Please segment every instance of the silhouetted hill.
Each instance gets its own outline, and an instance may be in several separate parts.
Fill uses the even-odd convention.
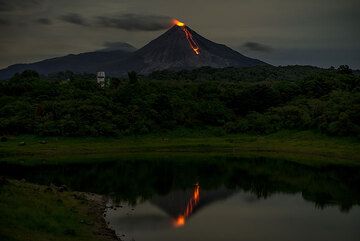
[[[126,44],[120,43],[111,44],[106,48],[100,51],[67,56],[50,59],[30,64],[19,64],[10,66],[6,69],[0,70],[0,79],[4,79],[12,77],[15,73],[23,71],[27,69],[35,70],[41,74],[48,74],[68,70],[77,73],[95,73],[98,71],[104,71],[113,76],[120,76],[125,74],[129,71],[135,71],[142,74],[148,74],[154,71],[167,70],[187,70],[207,66],[215,68],[234,67],[247,67],[267,64],[259,60],[247,57],[232,49],[224,45],[215,43],[201,36],[187,26],[181,27],[175,25],[166,32],[139,50],[132,52],[135,48]],[[192,48],[188,35],[191,35],[191,41],[199,47],[199,52],[197,55]]]
[[[110,51],[106,50],[77,54],[78,55],[71,54],[66,56],[49,59],[34,63],[28,64],[20,64],[12,65],[0,71],[0,79],[6,79],[10,78],[15,74],[23,71],[29,69],[34,70],[41,74],[45,75],[58,72],[65,71],[71,71],[75,73],[95,73],[99,71],[103,70],[103,63],[110,63],[119,61],[129,56],[132,53],[128,50],[118,50]]]

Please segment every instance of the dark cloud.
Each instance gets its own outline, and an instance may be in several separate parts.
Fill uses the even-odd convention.
[[[89,24],[87,20],[85,18],[78,14],[74,13],[70,13],[65,15],[60,16],[60,19],[65,22],[77,25],[84,26],[89,26]]]
[[[12,5],[10,1],[2,0],[0,0],[0,11],[10,11],[14,10],[14,6]]]
[[[264,52],[268,52],[272,51],[272,47],[270,47],[270,46],[255,42],[247,42],[242,46],[248,49],[253,51]]]
[[[111,17],[107,16],[99,16],[95,18],[95,21],[91,21],[88,19],[78,14],[70,13],[65,15],[59,16],[62,21],[70,23],[87,27],[103,27],[120,29],[128,31],[156,31],[166,29],[171,25],[171,18],[166,16],[154,15],[130,14],[125,14]]]
[[[0,26],[3,25],[1,26],[7,25],[11,25],[11,22],[10,21],[6,19],[0,18]]]
[[[103,45],[103,47],[108,48],[126,47],[133,47],[129,44],[124,42],[105,42]]]
[[[130,52],[136,51],[136,48],[133,46],[127,43],[121,42],[105,42],[103,45],[104,48],[103,51],[121,50],[122,50]]]
[[[5,12],[13,11],[18,10],[32,8],[36,7],[42,4],[43,1],[41,0],[0,0],[0,11]]]
[[[40,18],[35,21],[38,23],[44,25],[51,25],[52,23],[52,21],[48,18]]]
[[[128,31],[156,31],[166,29],[170,26],[171,22],[171,18],[166,16],[152,15],[130,14],[121,15],[112,17],[101,16],[97,17],[97,24],[102,27],[105,27],[121,29]]]

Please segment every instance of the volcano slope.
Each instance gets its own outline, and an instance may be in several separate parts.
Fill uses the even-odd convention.
[[[201,36],[187,26],[182,27],[175,25],[163,34],[140,49],[135,52],[128,58],[123,61],[106,66],[106,70],[114,75],[120,75],[127,71],[135,71],[142,74],[148,74],[154,71],[170,69],[168,70],[174,70],[193,69],[206,66],[217,68],[234,67],[248,67],[260,65],[269,65],[264,62],[247,57],[232,49],[222,44],[215,43]],[[191,34],[193,40],[199,48],[198,54],[194,51],[184,30]]]

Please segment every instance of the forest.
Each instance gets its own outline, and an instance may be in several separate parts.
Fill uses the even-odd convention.
[[[334,136],[347,136],[360,137],[360,75],[345,65],[336,68],[325,69],[307,66],[295,66],[279,67],[265,66],[259,67],[215,69],[208,67],[184,71],[159,71],[144,77],[132,71],[125,78],[115,78],[107,77],[105,86],[100,86],[96,81],[96,76],[91,74],[77,74],[70,72],[63,72],[47,76],[41,76],[34,71],[28,70],[15,75],[11,79],[0,81],[0,135],[16,135],[27,134],[43,136],[111,136],[136,135],[159,132],[180,128],[218,128],[224,133],[240,133],[263,134],[273,133],[282,130],[312,130]]]

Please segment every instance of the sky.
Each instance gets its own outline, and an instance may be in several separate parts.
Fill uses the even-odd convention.
[[[170,26],[171,18],[178,18],[201,35],[215,42],[225,44],[245,55],[263,60],[273,65],[311,65],[323,67],[337,66],[346,64],[355,69],[360,69],[360,26],[360,0],[226,0],[222,1],[212,0],[99,0],[0,0],[0,69],[16,63],[28,63],[48,58],[97,50],[125,41],[138,49],[167,30]]]

